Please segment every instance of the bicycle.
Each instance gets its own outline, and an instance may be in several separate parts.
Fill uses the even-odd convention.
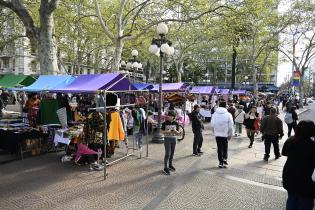
[[[182,141],[185,137],[185,133],[184,122],[185,124],[184,120],[184,116],[179,116],[181,117],[176,117],[176,121],[177,121],[179,125],[179,129],[180,135],[177,136],[177,140],[180,141]],[[163,123],[165,121],[166,115],[162,115],[161,119],[161,123]],[[154,127],[155,129],[157,126],[157,124],[155,124]],[[186,120],[188,116],[186,116],[185,118],[185,122]],[[156,114],[155,117],[157,117]],[[157,122],[157,119],[156,120]]]

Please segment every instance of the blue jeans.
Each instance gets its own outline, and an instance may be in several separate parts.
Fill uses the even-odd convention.
[[[314,199],[302,197],[288,192],[288,196],[286,210],[313,210],[314,206]]]
[[[175,150],[176,144],[176,137],[164,137],[165,156],[164,157],[164,168],[168,168],[168,163],[169,165],[170,166],[174,165],[172,163]]]
[[[141,148],[143,143],[142,140],[142,133],[138,132],[139,133],[135,133],[135,137],[136,143],[139,149],[140,148]]]

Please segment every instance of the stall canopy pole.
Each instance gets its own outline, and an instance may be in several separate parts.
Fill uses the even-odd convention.
[[[107,173],[106,169],[107,163],[106,165],[107,161],[107,127],[106,110],[106,89],[104,92],[104,130],[103,135],[104,151],[104,179],[105,181],[107,176],[106,172]]]
[[[149,131],[148,127],[149,123],[148,124],[149,110],[149,102],[148,100],[146,104],[146,116],[147,114],[146,121],[146,145],[147,143],[146,147],[147,145],[146,157],[148,157],[149,149],[148,139]],[[148,97],[148,99],[149,101],[149,99]],[[148,96],[149,97],[149,94]]]

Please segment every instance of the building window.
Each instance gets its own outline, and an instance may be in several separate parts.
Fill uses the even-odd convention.
[[[9,58],[3,58],[3,68],[9,68],[9,62],[10,64],[9,59]]]

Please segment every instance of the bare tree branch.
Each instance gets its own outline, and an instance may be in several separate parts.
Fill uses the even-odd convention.
[[[122,17],[123,15],[123,11],[125,7],[126,3],[126,0],[121,0],[121,2],[119,10],[117,15],[118,17],[118,28],[117,26],[118,33],[118,37],[119,37],[123,36],[123,29],[122,31],[123,25],[123,21]]]
[[[115,40],[115,37],[114,36],[110,31],[108,27],[104,21],[101,14],[98,2],[98,0],[94,0],[95,5],[98,18],[101,25],[105,33],[112,42],[116,41]]]
[[[143,28],[141,32],[136,35],[132,35],[125,37],[124,36],[124,40],[129,40],[136,39],[140,37],[144,34],[152,27],[159,24],[159,23],[164,22],[188,22],[200,19],[202,17],[205,15],[212,13],[216,13],[219,10],[224,8],[228,9],[232,9],[231,8],[227,6],[222,5],[212,9],[211,9],[200,14],[194,17],[192,17],[185,19],[177,19],[173,18],[163,19],[158,21],[154,21]]]
[[[30,14],[26,8],[22,3],[20,0],[14,0],[8,1],[0,0],[0,5],[8,8],[15,12],[19,18],[22,22],[25,27],[26,31],[26,36],[32,41],[38,37],[38,29],[35,25],[33,19]]]
[[[46,8],[46,12],[49,14],[53,12],[56,8],[59,0],[51,0],[48,4]]]

